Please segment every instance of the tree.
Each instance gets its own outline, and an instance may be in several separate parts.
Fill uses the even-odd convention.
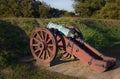
[[[120,0],[115,0],[113,1],[107,0],[107,2],[105,6],[106,7],[103,7],[98,15],[98,17],[105,18],[111,19],[109,18],[116,19],[120,19],[120,9],[119,4],[120,6]]]
[[[33,13],[32,13],[34,17],[40,17],[39,8],[40,4],[41,5],[43,4],[39,1],[34,0],[33,5]]]
[[[74,0],[75,2],[73,6],[75,10],[75,11],[79,16],[84,17],[89,17],[93,15],[96,11],[101,9],[105,4],[105,0]]]
[[[49,7],[46,3],[42,2],[42,5],[39,5],[39,10],[40,16],[41,18],[45,18],[49,17],[49,15],[50,5]]]
[[[15,0],[0,0],[0,15],[5,16],[13,16],[15,13],[16,4]]]
[[[77,15],[78,13],[78,16],[84,17],[88,17],[103,18],[107,18],[116,19],[120,19],[120,9],[119,4],[120,6],[120,0],[74,0],[74,8]]]
[[[39,0],[0,0],[0,17],[28,17],[43,18],[47,18],[56,17],[60,17],[62,15],[72,15],[72,14],[66,11],[65,10],[66,13],[63,12],[65,11],[61,10],[54,8],[51,7],[44,2],[40,2]]]
[[[32,13],[33,13],[34,10],[33,9],[32,0],[21,0],[20,5],[20,10],[22,14],[23,17],[33,17]]]

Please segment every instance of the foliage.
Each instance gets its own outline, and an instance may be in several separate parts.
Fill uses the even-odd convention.
[[[0,0],[0,17],[35,17],[40,18],[38,17],[42,18],[57,17],[62,16],[60,15],[64,15],[64,10],[60,10],[55,8],[53,8],[47,5],[45,2],[41,2],[37,0]],[[70,14],[68,13],[72,13],[74,16],[74,13],[72,12],[68,12],[67,16],[68,15]],[[65,12],[67,12],[66,10]]]
[[[120,10],[119,3],[120,5],[120,0],[74,0],[74,8],[78,16],[83,17],[88,17],[103,18],[109,18],[116,19],[120,19]]]
[[[88,17],[93,15],[96,11],[101,9],[105,4],[105,0],[73,0],[75,1],[74,8],[76,12],[79,16]]]
[[[96,17],[99,17],[97,18],[101,17],[102,18],[106,18],[110,19],[111,18],[116,19],[120,19],[120,7],[117,7],[120,5],[117,3],[120,3],[120,1],[118,2],[109,2],[105,4],[107,5],[104,6]]]

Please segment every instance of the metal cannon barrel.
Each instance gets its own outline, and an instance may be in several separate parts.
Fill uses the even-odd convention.
[[[47,28],[52,29],[50,28],[56,29],[66,36],[67,37],[72,37],[73,39],[74,35],[74,32],[68,28],[63,25],[59,25],[52,22],[49,22],[47,26]]]

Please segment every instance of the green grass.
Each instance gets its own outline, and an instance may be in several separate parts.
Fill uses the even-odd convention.
[[[89,19],[73,18],[68,17],[64,18],[59,18],[43,19],[25,18],[2,18],[0,21],[0,79],[40,79],[75,79],[77,78],[62,75],[62,74],[52,72],[35,67],[32,63],[32,66],[29,62],[29,64],[20,64],[18,60],[21,57],[27,56],[31,54],[29,46],[29,41],[30,35],[32,31],[40,26],[45,26],[51,21],[59,24],[63,24],[67,26],[72,25],[78,27],[81,31],[84,37],[85,41],[91,45],[99,50],[101,50],[104,48],[110,48],[115,45],[116,45],[116,43],[120,42],[120,21],[112,20],[103,20]],[[5,73],[3,72],[4,70],[5,72]]]

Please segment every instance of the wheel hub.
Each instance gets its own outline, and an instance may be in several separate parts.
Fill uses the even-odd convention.
[[[40,42],[39,47],[44,50],[48,49],[47,48],[47,43],[45,41],[41,41],[43,42]]]

